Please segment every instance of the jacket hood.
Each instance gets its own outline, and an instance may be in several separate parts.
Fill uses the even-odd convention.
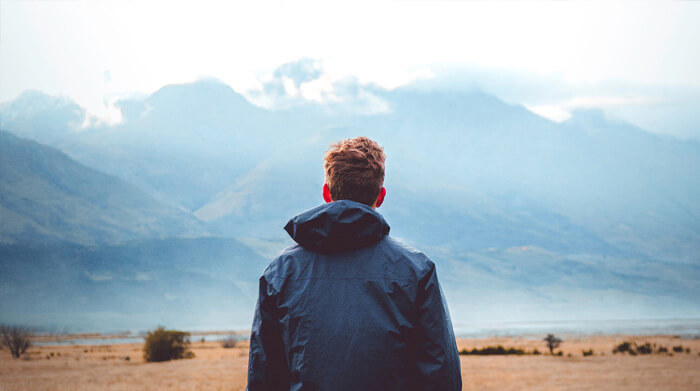
[[[348,200],[340,200],[324,204],[300,214],[290,219],[284,228],[295,241],[309,250],[326,253],[346,251],[372,245],[380,240],[389,233],[390,227],[381,214],[371,207],[359,202]]]

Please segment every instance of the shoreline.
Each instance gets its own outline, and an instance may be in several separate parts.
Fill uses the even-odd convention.
[[[88,332],[89,333],[36,333],[31,337],[33,341],[54,340],[88,339],[123,339],[145,337],[147,332],[130,333],[132,332],[110,333]],[[239,335],[251,332],[244,330],[236,330],[232,331],[224,330],[213,330],[209,331],[188,331],[191,336],[220,335]]]
[[[31,337],[32,344],[36,346],[46,346],[77,345],[84,346],[110,344],[129,344],[141,342],[146,337],[146,333],[128,333],[110,333],[106,334],[94,333],[40,334],[36,334]],[[565,339],[576,340],[582,340],[594,338],[613,338],[617,339],[625,337],[639,339],[648,338],[671,338],[690,341],[700,340],[700,335],[687,335],[668,333],[642,334],[620,333],[551,333]],[[201,342],[202,337],[207,342],[217,341],[223,338],[231,336],[240,341],[247,340],[250,334],[250,330],[213,330],[209,331],[198,331],[190,332],[190,342]],[[530,333],[498,335],[500,334],[482,335],[456,334],[456,340],[507,340],[540,341],[550,332]]]
[[[700,318],[671,318],[667,319],[614,319],[592,320],[537,321],[507,322],[466,322],[452,323],[456,338],[470,339],[475,338],[480,339],[508,337],[519,338],[534,338],[551,333],[559,335],[580,336],[606,336],[623,335],[658,336],[679,336],[685,339],[700,339]],[[39,342],[44,341],[128,339],[145,337],[149,330],[125,330],[104,332],[95,331],[81,332],[36,332],[32,340]],[[217,330],[204,328],[192,330],[182,330],[190,333],[190,337],[232,335],[250,335],[250,329]]]

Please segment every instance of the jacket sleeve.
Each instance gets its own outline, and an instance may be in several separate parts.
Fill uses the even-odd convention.
[[[277,292],[269,285],[264,276],[259,279],[259,294],[252,327],[250,342],[247,391],[273,391],[288,389],[289,385],[288,378],[288,370],[285,351],[281,333],[281,329],[276,302]]]
[[[417,338],[417,372],[421,385],[416,389],[425,390],[457,391],[462,389],[462,385],[460,361],[453,329],[446,301],[438,280],[434,263],[430,260],[428,273],[419,282],[417,300],[418,313]]]

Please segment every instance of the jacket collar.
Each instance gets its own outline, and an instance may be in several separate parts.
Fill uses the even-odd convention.
[[[293,239],[302,246],[313,251],[328,253],[346,251],[372,245],[380,240],[389,233],[390,227],[381,214],[371,207],[359,202],[348,200],[339,200],[330,203],[326,203],[300,214],[290,219],[284,228]]]

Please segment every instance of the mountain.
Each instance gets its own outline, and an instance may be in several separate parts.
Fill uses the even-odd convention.
[[[54,102],[31,112],[28,94],[22,104],[0,104],[0,124],[16,134],[45,139],[74,159],[137,186],[171,210],[191,211],[213,236],[234,238],[269,257],[291,242],[282,228],[289,218],[321,203],[322,155],[332,141],[364,134],[385,146],[387,198],[379,210],[391,224],[391,235],[427,253],[437,264],[456,323],[478,319],[510,320],[680,317],[700,316],[697,300],[700,289],[700,175],[700,143],[659,136],[591,110],[575,112],[570,120],[558,124],[478,90],[439,89],[412,85],[388,91],[369,86],[360,86],[388,110],[358,112],[344,109],[343,102],[290,104],[277,111],[256,107],[220,81],[208,80],[165,87],[150,96],[119,102],[125,121],[115,126],[95,125],[78,131],[72,128],[74,107],[61,99],[35,95],[38,101]],[[158,237],[183,235],[162,230]],[[53,130],[34,132],[45,125]],[[252,273],[247,281],[256,283]]]
[[[369,116],[329,117],[325,126],[270,156],[194,213],[219,233],[274,238],[285,235],[279,228],[293,215],[319,203],[323,177],[321,159],[330,142],[362,134],[378,140],[387,149],[387,198],[380,210],[392,227],[392,235],[428,253],[438,263],[457,323],[478,319],[595,319],[699,316],[700,311],[695,302],[700,286],[695,282],[700,275],[700,177],[694,174],[700,169],[700,150],[696,142],[660,137],[623,122],[611,120],[594,111],[579,111],[563,125],[548,121],[516,105],[510,105],[480,92],[441,92],[398,89],[382,95],[392,106],[393,112]]]
[[[19,95],[15,100],[0,104],[0,129],[6,130],[11,128],[14,134],[48,145],[58,146],[66,139],[71,137],[76,130],[80,128],[86,117],[86,111],[67,96],[51,96],[36,90],[27,90]]]
[[[393,112],[369,116],[316,116],[309,119],[309,124],[326,123],[323,127],[310,125],[306,136],[279,149],[271,156],[261,153],[261,162],[194,212],[212,225],[217,232],[237,235],[235,221],[242,218],[258,234],[273,232],[296,212],[320,202],[320,188],[323,183],[322,154],[332,141],[361,134],[371,136],[386,147],[388,198],[382,210],[395,219],[396,232],[419,243],[447,245],[465,249],[518,246],[532,244],[566,252],[590,252],[614,255],[623,253],[634,256],[697,262],[700,251],[700,178],[692,173],[700,169],[700,148],[697,142],[663,138],[626,124],[598,116],[595,123],[583,118],[597,116],[591,112],[579,112],[565,124],[557,124],[535,115],[520,106],[507,104],[481,92],[442,92],[399,89],[384,94],[383,98],[392,103]],[[420,227],[408,218],[424,215]],[[424,229],[432,221],[441,222],[431,229]]]
[[[654,135],[626,123],[609,119],[594,111],[578,111],[567,123],[557,124],[537,116],[520,106],[508,104],[478,91],[428,91],[405,88],[386,93],[384,98],[394,103],[394,111],[385,115],[384,123],[396,124],[392,134],[406,135],[403,140],[386,136],[386,145],[398,145],[402,149],[393,153],[393,167],[400,167],[394,175],[411,175],[400,181],[417,193],[432,192],[440,203],[459,205],[476,213],[492,206],[503,211],[509,208],[517,215],[528,214],[539,220],[542,213],[561,216],[570,223],[607,242],[614,248],[640,256],[697,262],[700,251],[700,177],[694,174],[700,167],[700,144],[694,141],[683,141]],[[356,131],[370,125],[355,126]]]
[[[115,177],[101,173],[76,162],[58,150],[0,131],[0,215],[2,222],[0,226],[0,243],[37,243],[66,241],[84,244],[119,242],[136,239],[178,236],[197,236],[206,235],[206,231],[200,222],[188,213],[162,204],[133,186]]]

